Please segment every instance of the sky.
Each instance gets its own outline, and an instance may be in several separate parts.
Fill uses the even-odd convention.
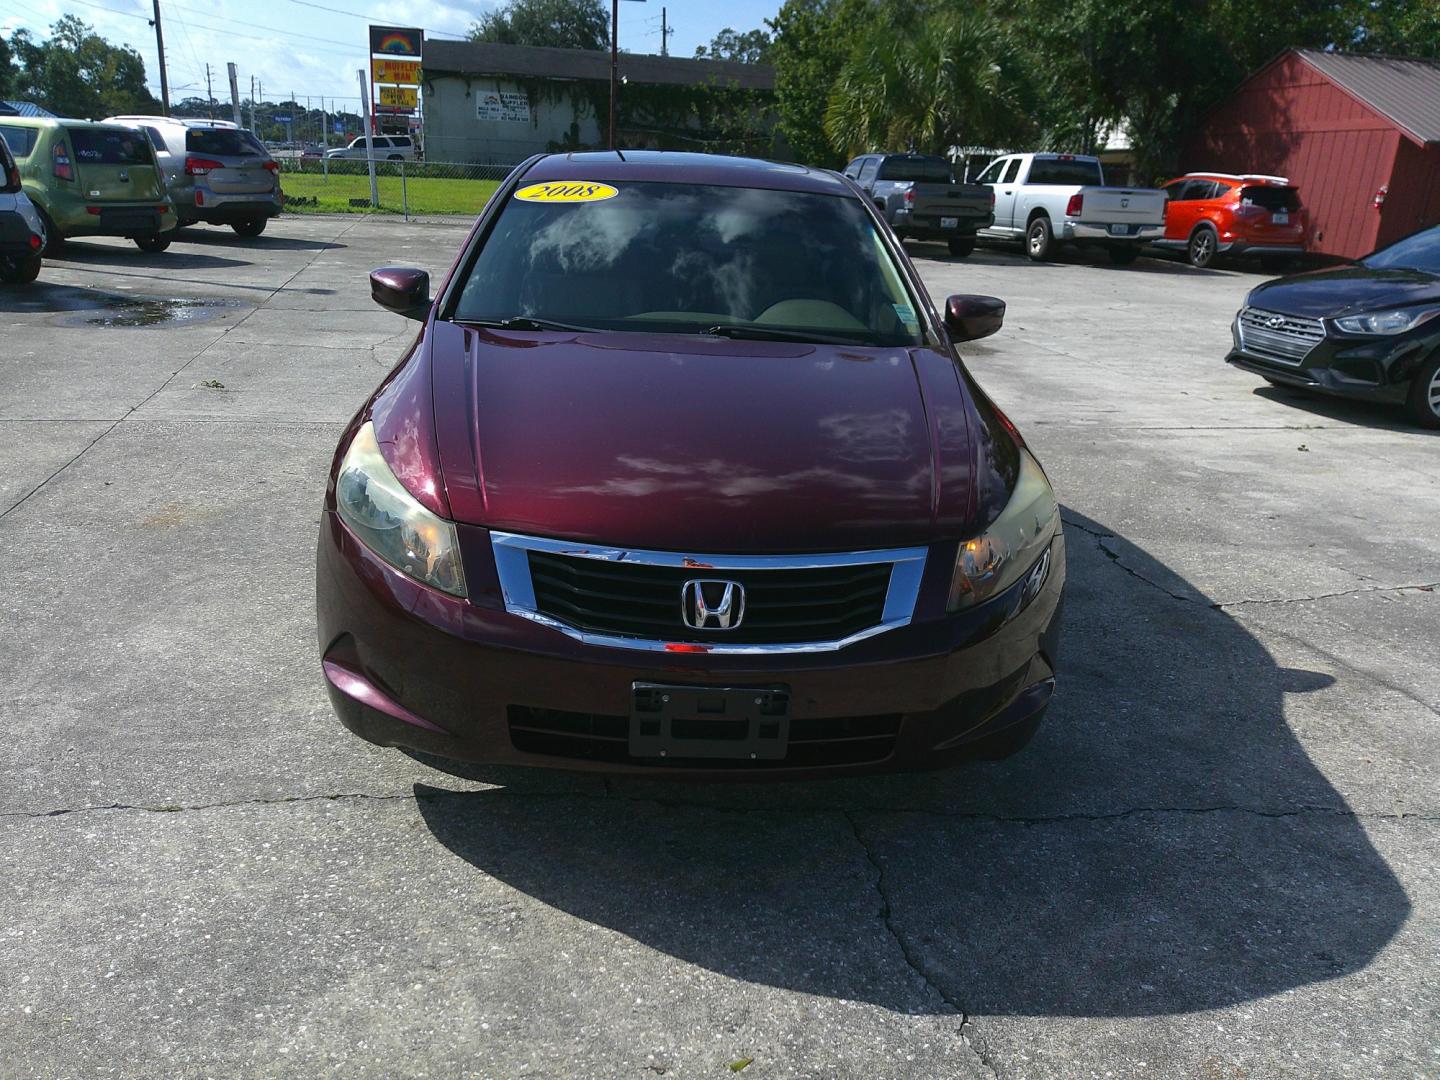
[[[172,101],[205,94],[205,64],[210,63],[216,98],[228,100],[226,62],[236,62],[242,100],[248,96],[251,76],[264,85],[264,100],[300,99],[335,98],[342,107],[358,109],[359,93],[356,71],[366,65],[368,23],[426,27],[428,37],[460,38],[479,16],[499,5],[491,0],[447,0],[431,3],[408,0],[374,3],[363,0],[160,0]],[[145,60],[148,85],[159,98],[159,72],[154,31],[150,26],[151,0],[0,0],[0,34],[27,27],[38,40],[48,37],[49,26],[64,13],[77,14],[113,43],[133,45]],[[722,6],[711,0],[667,0],[671,55],[690,56],[726,25],[742,32],[759,26],[778,9],[782,0],[730,0]],[[661,2],[624,0],[619,3],[620,48],[637,53],[660,53]]]

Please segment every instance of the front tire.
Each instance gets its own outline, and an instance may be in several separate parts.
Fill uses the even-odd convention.
[[[1111,263],[1118,266],[1127,266],[1133,264],[1138,258],[1141,250],[1135,245],[1112,245],[1107,249]]]
[[[1413,377],[1406,407],[1410,416],[1419,426],[1430,429],[1440,429],[1440,354],[1436,354],[1421,366]]]
[[[42,266],[42,255],[37,254],[29,256],[19,257],[12,259],[0,260],[0,281],[10,284],[29,284],[38,277]]]
[[[1218,237],[1212,228],[1202,226],[1192,233],[1187,246],[1187,259],[1195,268],[1206,269],[1212,265],[1218,252]]]
[[[1048,217],[1042,215],[1035,218],[1028,227],[1026,238],[1026,252],[1031,261],[1047,261],[1053,256],[1055,245],[1051,223]]]
[[[134,237],[134,241],[141,252],[152,253],[160,253],[166,251],[172,242],[174,236],[170,233],[159,233],[151,235]]]
[[[242,237],[257,237],[263,233],[267,225],[267,218],[253,218],[231,224],[232,228],[236,234]]]
[[[948,240],[947,247],[950,255],[960,258],[968,257],[975,249],[975,238],[957,238]]]

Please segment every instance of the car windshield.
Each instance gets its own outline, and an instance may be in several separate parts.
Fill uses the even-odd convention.
[[[186,151],[223,157],[256,156],[269,156],[264,149],[249,132],[228,128],[189,128],[186,133]]]
[[[452,315],[456,321],[499,322],[514,318],[546,321],[605,330],[786,337],[875,345],[912,345],[921,342],[919,318],[896,265],[859,200],[831,195],[750,188],[628,181],[607,189],[615,195],[592,201],[565,203],[510,200],[468,270]]]
[[[1411,235],[1360,260],[1362,266],[1375,269],[1414,269],[1440,274],[1440,225]]]
[[[952,169],[948,161],[937,158],[913,158],[902,157],[887,159],[881,166],[878,176],[879,180],[948,183],[953,183]]]
[[[154,165],[153,152],[147,138],[140,131],[94,128],[74,128],[69,131],[70,142],[77,160],[81,165]]]

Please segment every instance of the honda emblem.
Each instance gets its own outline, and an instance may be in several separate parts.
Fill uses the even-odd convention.
[[[742,623],[745,607],[745,594],[743,585],[732,581],[708,579],[693,579],[685,582],[682,588],[682,620],[687,627],[698,630],[733,630]]]

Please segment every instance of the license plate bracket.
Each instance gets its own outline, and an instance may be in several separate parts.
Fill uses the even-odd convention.
[[[1288,211],[1277,211],[1272,214],[1272,223],[1278,225],[1285,225],[1289,223],[1289,215]]]
[[[787,686],[741,687],[683,686],[637,682],[633,686],[629,734],[629,754],[635,757],[668,758],[706,758],[740,760],[782,760],[788,751],[790,691]]]
[[[940,225],[942,229],[953,229],[958,228],[958,217],[940,217]]]
[[[1130,226],[1123,224],[1111,224],[1109,227],[1109,233],[1113,236],[1128,236],[1130,232]]]

